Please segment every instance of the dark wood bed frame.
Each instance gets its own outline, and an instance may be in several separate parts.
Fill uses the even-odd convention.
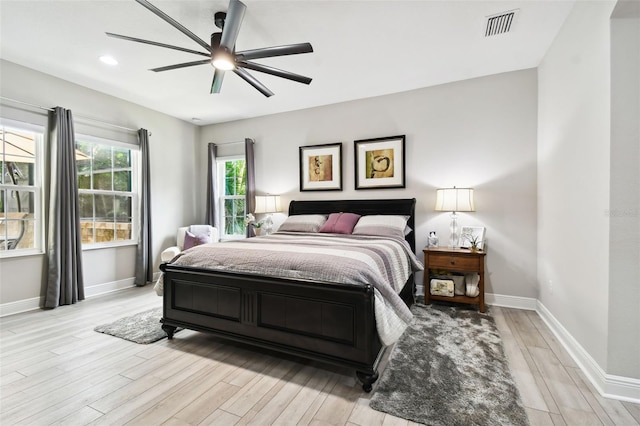
[[[166,263],[159,267],[164,273],[163,329],[171,340],[177,327],[212,333],[221,337],[332,364],[354,369],[365,391],[369,392],[378,377],[377,368],[385,349],[378,337],[375,318],[373,285],[352,285],[262,276],[179,266]],[[387,200],[291,201],[288,215],[311,214],[327,214],[335,212],[353,212],[361,215],[382,214],[408,215],[411,230],[415,229],[415,199],[393,199]],[[409,307],[413,303],[415,290],[414,276],[411,275],[400,295]],[[415,235],[413,231],[405,237],[415,253]]]

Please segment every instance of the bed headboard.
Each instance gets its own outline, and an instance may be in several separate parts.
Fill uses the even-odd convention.
[[[341,212],[348,212],[363,215],[402,215],[409,216],[407,224],[412,230],[405,238],[415,253],[415,210],[416,198],[410,199],[396,199],[342,200],[319,200],[299,201],[291,200],[288,215],[311,214],[327,214]]]

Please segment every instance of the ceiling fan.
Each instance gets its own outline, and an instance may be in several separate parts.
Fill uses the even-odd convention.
[[[157,42],[106,32],[107,36],[185,52],[207,57],[207,59],[154,68],[150,71],[159,72],[211,63],[215,69],[213,80],[211,87],[211,94],[220,92],[225,71],[232,71],[267,97],[275,94],[245,70],[249,69],[306,84],[310,84],[311,78],[251,61],[257,59],[314,52],[310,43],[302,43],[238,51],[234,49],[246,7],[240,0],[230,0],[228,11],[214,13],[214,24],[223,31],[211,34],[211,44],[209,44],[146,0],[134,0],[161,18],[203,47],[208,52],[203,52]]]

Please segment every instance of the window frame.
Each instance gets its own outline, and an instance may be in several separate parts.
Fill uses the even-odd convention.
[[[112,139],[104,138],[76,132],[74,139],[77,147],[78,142],[86,142],[114,148],[121,148],[130,150],[131,154],[131,191],[121,191],[97,189],[80,189],[78,184],[78,195],[84,194],[99,195],[117,195],[131,196],[132,200],[131,223],[131,238],[127,239],[104,242],[82,243],[82,251],[115,247],[137,245],[139,241],[140,215],[140,197],[139,190],[141,186],[141,159],[139,146],[134,144]],[[95,223],[95,206],[94,204],[93,220]],[[113,173],[117,168],[110,168]],[[77,179],[81,176],[78,174]]]
[[[43,196],[45,152],[44,145],[46,130],[44,126],[0,117],[0,127],[17,131],[27,132],[31,132],[35,134],[34,143],[35,143],[34,180],[34,185],[10,185],[4,184],[0,179],[0,189],[4,190],[5,194],[11,190],[16,190],[26,192],[33,192],[34,206],[34,216],[33,221],[34,237],[34,247],[10,250],[0,250],[0,258],[7,258],[38,255],[44,254],[44,231],[45,227],[44,202]],[[0,173],[5,173],[3,168]],[[5,158],[0,158],[1,162]],[[4,214],[3,210],[0,214]]]
[[[241,235],[239,234],[226,234],[225,217],[224,212],[225,214],[224,204],[226,200],[235,199],[240,199],[245,200],[244,211],[243,217],[247,216],[246,195],[225,196],[225,169],[226,171],[225,163],[232,161],[236,161],[240,160],[245,161],[246,166],[246,159],[244,155],[228,155],[230,156],[216,157],[217,195],[216,205],[219,224],[219,232],[220,240],[237,240],[246,238],[246,232]]]

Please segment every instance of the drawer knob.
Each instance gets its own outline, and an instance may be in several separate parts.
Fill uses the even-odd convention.
[[[450,259],[450,263],[451,265],[455,265],[455,260],[454,259]]]

